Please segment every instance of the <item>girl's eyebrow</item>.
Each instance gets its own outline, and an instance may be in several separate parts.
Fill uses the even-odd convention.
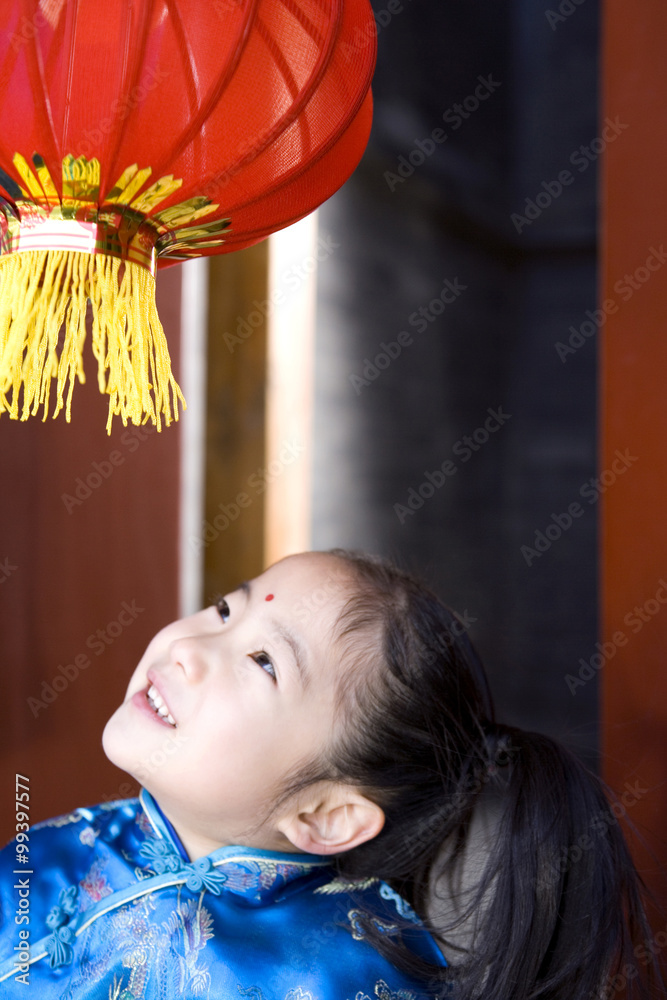
[[[302,644],[296,635],[289,628],[271,618],[269,621],[277,635],[290,646],[295,660],[301,685],[304,689],[308,686],[310,679],[309,673],[306,666],[306,658]],[[252,592],[251,583],[248,581],[242,581],[238,587],[244,594],[249,602]]]
[[[291,648],[296,664],[302,688],[307,688],[310,678],[305,663],[304,650],[299,640],[295,634],[285,626],[272,619],[270,623],[273,627],[275,631]]]

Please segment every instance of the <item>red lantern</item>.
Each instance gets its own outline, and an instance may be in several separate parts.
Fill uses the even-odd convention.
[[[370,81],[375,57],[375,26],[368,0],[109,0],[86,4],[55,0],[6,0],[0,14],[0,411],[22,420],[42,409],[46,420],[52,381],[56,382],[55,416],[64,405],[69,421],[74,377],[84,380],[82,356],[88,300],[92,311],[92,340],[101,391],[110,394],[109,429],[114,413],[134,423],[177,419],[180,390],[173,379],[166,342],[155,308],[154,277],[157,268],[188,257],[232,251],[256,242],[310,213],[345,181],[358,162],[367,141],[371,115]]]

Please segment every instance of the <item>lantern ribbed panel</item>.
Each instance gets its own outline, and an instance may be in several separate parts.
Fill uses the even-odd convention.
[[[189,257],[227,252],[247,246],[302,218],[329,197],[353,171],[367,142],[371,119],[370,81],[375,57],[375,23],[366,0],[8,0],[0,5],[0,411],[22,420],[42,409],[45,420],[54,395],[56,415],[63,408],[69,421],[74,382],[85,378],[83,362],[87,302],[92,312],[93,340],[100,390],[110,396],[108,429],[115,414],[136,424],[151,420],[159,427],[177,417],[182,395],[172,376],[166,340],[154,306],[155,268]]]
[[[70,154],[100,161],[100,203],[127,166],[151,167],[151,180],[170,174],[184,183],[159,210],[202,194],[221,207],[207,219],[230,217],[231,229],[223,244],[202,252],[227,252],[256,241],[312,211],[344,182],[358,162],[368,137],[371,114],[369,86],[375,57],[374,23],[368,0],[108,0],[96,3],[73,0],[7,0],[0,12],[4,50],[0,58],[0,167],[20,184],[12,162],[15,153],[42,155],[57,188],[63,157]]]

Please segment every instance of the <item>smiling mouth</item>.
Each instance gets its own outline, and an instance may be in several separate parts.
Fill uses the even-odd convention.
[[[175,728],[177,724],[168,709],[157,689],[154,685],[151,685],[146,692],[146,699],[156,713],[170,725]]]

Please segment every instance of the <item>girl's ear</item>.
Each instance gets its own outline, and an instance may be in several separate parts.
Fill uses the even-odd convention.
[[[352,786],[328,784],[317,786],[317,791],[306,800],[302,796],[278,822],[277,827],[299,851],[323,855],[343,853],[376,836],[383,827],[385,818],[382,808],[361,794]]]

